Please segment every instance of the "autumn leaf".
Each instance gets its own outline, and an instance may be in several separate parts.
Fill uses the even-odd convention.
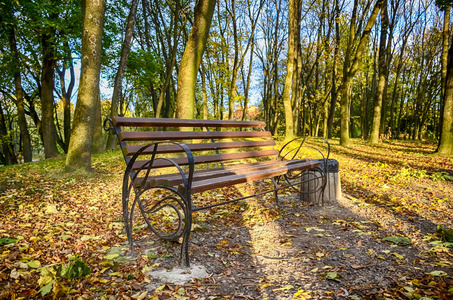
[[[391,236],[381,239],[384,241],[390,242],[394,244],[401,245],[411,245],[412,243],[412,242],[409,238],[401,236]]]
[[[340,281],[337,272],[329,272],[326,274],[326,278],[330,280],[339,281]]]

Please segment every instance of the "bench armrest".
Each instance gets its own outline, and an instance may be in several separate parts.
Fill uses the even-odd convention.
[[[280,149],[278,157],[281,160],[290,160],[295,159],[300,152],[303,147],[310,148],[314,150],[320,154],[321,158],[324,162],[324,168],[327,169],[327,162],[329,158],[330,154],[330,143],[326,139],[322,138],[315,138],[320,139],[326,144],[326,151],[324,152],[317,148],[306,143],[309,137],[305,136],[306,137],[299,137],[292,140],[288,142]],[[297,147],[290,148],[290,144],[300,141]]]
[[[133,184],[139,173],[146,170],[146,173],[143,179],[142,183],[140,187],[135,186],[136,188],[141,189],[145,187],[147,180],[149,176],[155,160],[160,159],[166,160],[176,167],[181,175],[186,191],[190,191],[192,183],[194,170],[194,157],[192,152],[186,144],[170,141],[160,141],[158,142],[151,143],[140,148],[132,157],[128,163],[124,174],[123,181],[123,193],[129,193],[133,185]],[[156,158],[158,145],[161,144],[167,144],[169,143],[177,145],[183,149],[186,155],[188,161],[189,171],[187,175],[182,169],[180,165],[170,158]],[[141,154],[146,150],[153,147],[151,158],[137,170],[133,170],[133,166],[136,161]],[[129,178],[131,181],[129,184]]]

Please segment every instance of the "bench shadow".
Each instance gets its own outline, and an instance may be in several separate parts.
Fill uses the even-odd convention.
[[[272,193],[260,197],[195,213],[190,248],[191,264],[204,266],[211,275],[207,278],[194,280],[184,286],[188,294],[225,299],[296,299],[303,296],[314,299],[341,299],[355,296],[364,299],[381,299],[387,294],[397,295],[393,299],[404,298],[404,284],[409,285],[414,279],[427,284],[433,280],[440,286],[446,277],[427,277],[426,273],[441,270],[452,276],[452,270],[444,266],[434,265],[440,261],[451,261],[451,253],[433,253],[427,243],[419,243],[413,232],[423,235],[435,232],[436,224],[418,217],[415,221],[408,220],[406,216],[394,214],[385,205],[376,210],[366,209],[374,203],[355,201],[348,197],[327,202],[324,207],[312,203],[300,202],[299,195],[292,194],[288,188],[279,192],[280,203],[277,207]],[[155,259],[159,267],[168,268],[178,266],[179,244],[156,241],[151,246],[157,248],[161,246],[168,251],[167,257]],[[213,190],[213,197],[235,197],[263,189],[266,184],[256,182],[247,186],[239,186]],[[394,235],[413,237],[414,244],[410,246],[392,245],[382,241],[383,237]],[[407,223],[412,226],[386,227],[376,221],[381,217],[390,215],[394,224]],[[431,293],[437,287],[431,282]],[[398,259],[395,253],[404,257]],[[206,195],[196,195],[201,198]]]

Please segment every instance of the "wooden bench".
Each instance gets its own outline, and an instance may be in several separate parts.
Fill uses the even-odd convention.
[[[140,118],[116,117],[104,121],[104,129],[113,131],[117,136],[127,165],[123,179],[122,194],[123,216],[128,240],[133,251],[133,227],[134,207],[138,206],[147,226],[157,235],[166,240],[179,240],[182,236],[181,255],[181,264],[189,268],[189,241],[192,225],[192,216],[194,212],[268,193],[273,191],[278,205],[278,189],[291,188],[300,193],[302,173],[309,172],[316,175],[309,177],[316,182],[322,182],[315,188],[311,187],[310,192],[323,190],[326,183],[326,171],[320,168],[321,162],[316,160],[294,158],[300,154],[305,139],[298,139],[298,146],[291,149],[287,148],[293,143],[287,143],[280,151],[274,148],[275,144],[269,131],[264,131],[265,123],[258,121],[238,121]],[[204,204],[200,207],[193,200],[193,194],[228,186],[269,178],[273,184],[272,189],[231,200],[214,203]],[[328,156],[317,150],[327,162]],[[160,218],[154,217],[159,212]]]

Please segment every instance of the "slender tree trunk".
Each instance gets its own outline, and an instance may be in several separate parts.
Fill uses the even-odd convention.
[[[54,79],[56,62],[55,59],[54,50],[50,44],[49,44],[52,37],[48,35],[43,35],[41,38],[41,42],[43,54],[41,81],[42,85],[41,90],[41,96],[42,116],[41,120],[42,124],[43,140],[45,158],[52,158],[58,156],[59,153],[56,144],[57,138],[56,129],[54,121],[54,97],[53,93],[54,87]]]
[[[252,35],[251,40],[252,38],[251,46],[249,62],[249,68],[248,70],[246,82],[244,82],[245,92],[244,98],[243,113],[242,120],[245,121],[247,120],[247,116],[249,97],[249,91],[250,87],[251,77],[253,66],[254,47],[255,45],[254,39],[254,35]]]
[[[291,92],[293,89],[293,85],[296,85],[297,83],[293,81],[293,76],[294,70],[297,65],[297,52],[296,35],[298,31],[297,29],[300,12],[299,6],[299,0],[289,0],[288,19],[288,40],[287,71],[285,79],[284,89],[283,94],[283,100],[286,126],[285,131],[285,139],[288,140],[292,139],[294,136],[294,126],[292,106],[291,97]]]
[[[131,43],[133,35],[137,8],[139,0],[132,0],[127,22],[125,36],[122,46],[120,60],[118,70],[115,78],[114,87],[111,106],[110,117],[112,118],[118,115],[118,107],[120,100],[122,92],[122,83],[124,74],[127,64],[129,53]],[[107,150],[116,149],[116,140],[111,131],[109,131],[108,136],[106,147]]]
[[[69,145],[71,128],[71,104],[70,100],[75,83],[75,75],[73,63],[70,52],[68,53],[69,61],[70,81],[68,86],[66,90],[66,85],[65,78],[66,68],[64,67],[60,71],[57,67],[56,70],[59,76],[60,81],[61,95],[61,99],[63,103],[63,138],[60,143],[65,153],[67,153]],[[69,49],[69,45],[70,44],[66,43],[65,47]]]
[[[203,63],[201,63],[201,70],[202,86],[203,104],[203,119],[207,120],[208,118],[208,99],[206,83],[206,71]]]
[[[86,172],[91,171],[91,151],[93,139],[96,109],[98,98],[102,45],[102,38],[105,10],[105,0],[100,0],[96,1],[82,0],[83,23],[82,42],[82,64],[78,97],[74,116],[73,127],[68,153],[66,159],[66,171],[71,172],[79,171]]]
[[[105,149],[105,143],[103,135],[103,124],[101,108],[101,105],[100,90],[98,86],[97,96],[96,107],[95,118],[93,135],[92,152],[94,154],[104,153]]]
[[[343,78],[343,82],[340,88],[341,100],[341,108],[340,106],[341,116],[340,141],[340,145],[346,147],[350,147],[349,127],[350,113],[349,109],[350,99],[349,99],[352,81],[359,68],[359,63],[368,40],[371,30],[375,23],[378,14],[384,0],[378,0],[373,9],[361,36],[359,43],[353,57],[351,54],[352,48],[352,41],[354,40],[355,24],[355,16],[351,22],[349,45],[344,64]],[[357,1],[355,1],[355,11],[356,9]]]
[[[441,92],[440,113],[440,117],[438,129],[439,134],[439,138],[438,151],[439,151],[440,144],[442,131],[444,111],[444,106],[445,92],[447,76],[448,51],[448,47],[450,35],[450,22],[451,6],[447,5],[445,8],[444,13],[443,36],[442,46],[441,63],[442,68],[441,73]]]
[[[339,22],[340,13],[339,4],[339,0],[334,0],[335,2],[334,7],[335,5],[335,34],[334,55],[332,69],[332,79],[331,96],[330,107],[327,125],[328,127],[328,137],[331,138],[332,136],[333,119],[334,117],[337,100],[338,95],[337,86],[337,68],[339,56],[340,34]]]
[[[195,7],[195,11],[194,22],[190,36],[185,48],[183,56],[181,60],[178,75],[178,88],[176,102],[176,117],[182,119],[193,119],[194,113],[194,107],[196,84],[196,78],[203,53],[205,49],[207,40],[215,5],[216,0],[199,0]]]
[[[6,165],[17,164],[17,159],[13,148],[12,141],[8,134],[8,129],[5,120],[4,115],[4,111],[2,106],[0,102],[0,142],[2,149],[3,159],[3,163]]]
[[[25,115],[24,100],[24,94],[22,86],[21,75],[19,65],[19,58],[14,28],[11,27],[9,31],[9,43],[11,52],[13,56],[13,61],[14,65],[12,69],[14,70],[14,79],[17,111],[22,145],[22,153],[24,158],[24,162],[32,162],[32,149],[30,136],[26,119]]]
[[[374,112],[372,124],[372,129],[370,137],[370,144],[373,145],[377,144],[379,141],[379,136],[381,124],[382,107],[386,83],[386,47],[387,37],[388,21],[387,0],[383,0],[383,7],[381,11],[381,29],[379,51],[378,65],[379,75],[379,79],[374,104]]]
[[[444,101],[444,106],[442,123],[441,132],[441,137],[439,147],[437,151],[439,154],[453,155],[453,40],[452,40],[448,54],[447,73],[445,84]]]

